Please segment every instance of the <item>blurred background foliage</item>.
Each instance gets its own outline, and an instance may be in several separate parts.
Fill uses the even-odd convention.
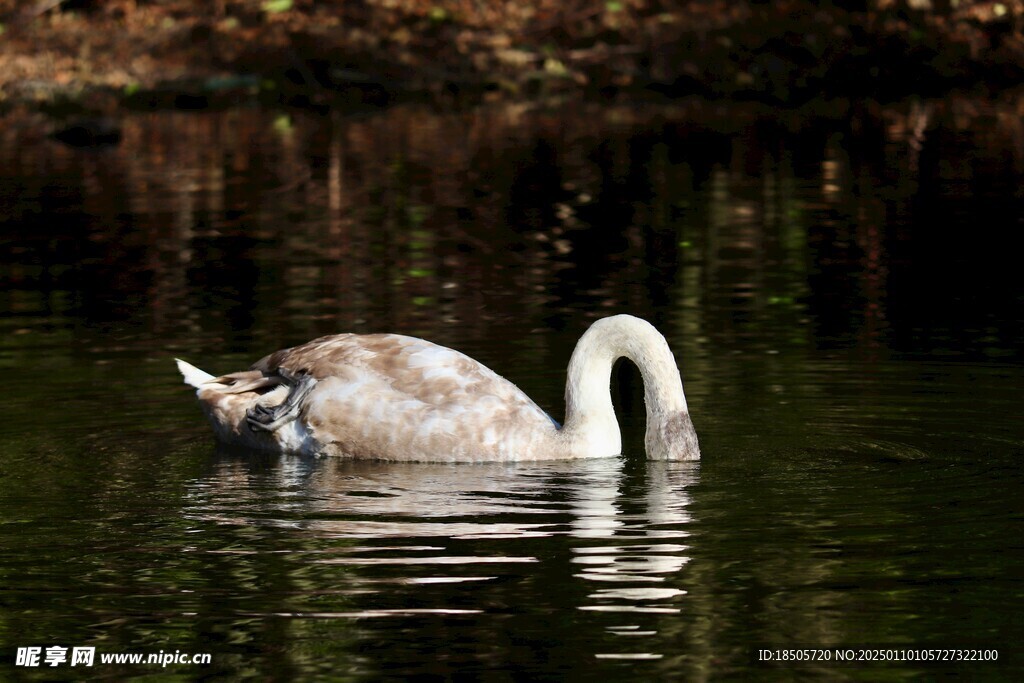
[[[1,0],[0,5],[0,99],[45,101],[80,94],[83,89],[106,89],[127,95],[185,81],[206,91],[275,89],[298,90],[314,100],[342,90],[379,104],[401,91],[495,91],[530,94],[538,89],[587,88],[608,96],[626,90],[650,90],[671,95],[725,96],[796,104],[822,94],[865,95],[886,98],[979,86],[996,89],[1021,82],[1024,3],[1017,0],[837,0],[833,2],[684,0],[544,0],[537,2],[454,0],[218,0],[209,3],[184,0]]]

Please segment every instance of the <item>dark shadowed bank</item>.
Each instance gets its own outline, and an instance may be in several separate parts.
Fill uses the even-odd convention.
[[[91,102],[200,108],[248,96],[319,108],[342,100],[380,104],[411,93],[510,93],[518,95],[567,89],[588,90],[608,97],[624,91],[748,99],[793,105],[820,96],[868,96],[882,100],[910,95],[936,95],[955,88],[996,90],[1019,83],[1024,72],[1023,5],[1019,0],[837,0],[833,2],[701,0],[543,0],[539,2],[447,0],[55,0],[0,0],[0,107],[18,103]]]

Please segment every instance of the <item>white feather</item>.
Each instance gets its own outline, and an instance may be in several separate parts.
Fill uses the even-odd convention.
[[[198,389],[204,384],[215,378],[209,374],[186,362],[180,359],[175,359],[178,368],[184,378],[185,383]]]

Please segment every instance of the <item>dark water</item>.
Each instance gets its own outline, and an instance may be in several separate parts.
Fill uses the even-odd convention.
[[[125,113],[120,146],[76,150],[47,137],[53,123],[9,114],[0,134],[0,360],[6,395],[0,455],[0,678],[339,679],[430,677],[661,679],[928,679],[956,672],[977,680],[1019,680],[1024,670],[1024,431],[1019,390],[1024,382],[1024,293],[1015,241],[1024,226],[1024,129],[1019,101],[954,100],[886,105],[834,102],[790,112],[697,102],[667,106],[505,104],[446,111],[413,105],[354,115],[244,109],[215,113]],[[704,456],[699,465],[644,460],[642,386],[627,366],[613,377],[627,451],[622,458],[537,465],[402,465],[260,455],[218,449],[170,359],[179,355],[214,373],[239,369],[271,350],[337,331],[394,331],[431,338],[479,357],[560,418],[564,369],[574,342],[593,318],[621,311],[647,317],[665,332],[677,353]],[[765,667],[752,661],[755,648],[801,645],[978,647],[999,650],[996,663]],[[15,667],[17,647],[92,646],[100,653],[211,653],[211,664]]]

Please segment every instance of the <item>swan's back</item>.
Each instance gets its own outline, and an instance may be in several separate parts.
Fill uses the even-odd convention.
[[[416,338],[393,334],[339,334],[273,353],[256,363],[250,371],[217,378],[200,389],[199,395],[202,402],[236,402],[235,410],[221,411],[230,428],[220,433],[250,446],[255,438],[268,448],[367,458],[442,461],[509,460],[543,457],[557,426],[552,419],[512,383],[462,353]],[[253,434],[245,423],[244,412],[256,402],[271,403],[282,400],[280,392],[272,398],[259,395],[267,386],[266,378],[285,372],[294,375],[309,374],[317,383],[303,401],[296,421],[267,435]],[[233,387],[249,388],[253,391],[230,393]]]

